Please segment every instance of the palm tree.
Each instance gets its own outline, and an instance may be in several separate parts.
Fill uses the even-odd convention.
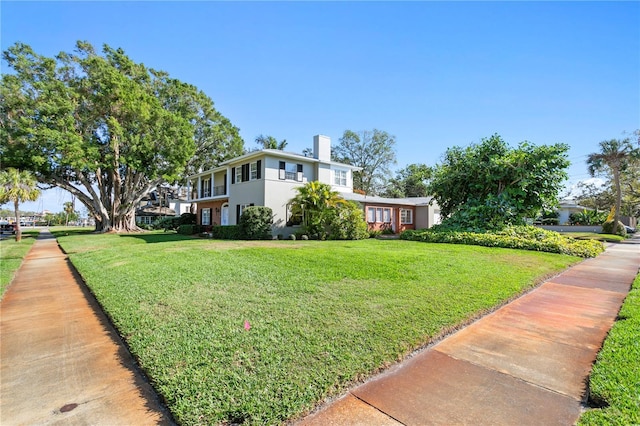
[[[312,237],[320,238],[324,235],[324,231],[326,215],[328,209],[335,207],[346,202],[337,191],[332,190],[331,186],[317,181],[311,181],[302,186],[296,188],[297,194],[290,202],[292,214],[302,216],[302,221],[305,232],[309,233]]]
[[[272,136],[258,135],[255,140],[256,144],[261,145],[263,149],[272,149],[283,150],[288,144],[286,140],[281,140],[283,141],[279,142]]]
[[[616,233],[619,220],[622,201],[621,179],[621,175],[627,168],[631,160],[640,156],[640,151],[633,146],[629,138],[622,140],[613,139],[600,142],[600,152],[589,154],[587,159],[588,171],[592,177],[601,172],[610,172],[613,178],[615,197],[615,203],[613,219],[614,226],[613,228]]]
[[[34,176],[29,171],[20,171],[14,168],[8,168],[0,173],[0,204],[12,201],[14,204],[16,224],[16,242],[21,241],[20,215],[19,210],[19,202],[34,201],[39,197],[40,193],[36,186],[37,182]]]
[[[68,226],[69,220],[69,216],[74,213],[74,203],[72,202],[65,202],[63,205],[63,209],[66,215],[65,218],[65,226]]]

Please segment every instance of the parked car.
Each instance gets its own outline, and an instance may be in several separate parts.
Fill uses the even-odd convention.
[[[634,234],[636,232],[636,228],[632,228],[632,227],[625,225],[626,232],[629,234]]]
[[[0,224],[0,233],[5,234],[15,234],[15,224]]]

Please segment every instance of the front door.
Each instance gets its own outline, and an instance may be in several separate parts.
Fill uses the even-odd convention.
[[[229,211],[228,204],[224,204],[222,207],[221,212],[221,225],[224,226],[228,225]]]

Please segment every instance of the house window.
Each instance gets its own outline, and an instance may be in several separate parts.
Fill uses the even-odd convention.
[[[233,183],[238,183],[242,182],[242,167],[236,167],[235,170],[235,182]]]
[[[209,208],[205,208],[201,210],[201,225],[210,225],[211,223],[211,209]]]
[[[211,178],[202,180],[202,190],[201,197],[203,198],[212,196],[211,195]]]
[[[250,164],[250,180],[256,180],[258,175],[257,170],[257,162],[253,162],[251,163]]]
[[[347,186],[347,171],[343,170],[335,170],[334,173],[334,184],[336,185],[343,186]]]
[[[391,208],[379,208],[369,207],[367,211],[367,221],[370,223],[391,223]]]
[[[374,208],[369,207],[367,211],[367,221],[370,223],[375,223],[376,221],[376,209]]]
[[[413,211],[409,209],[400,209],[400,223],[403,224],[413,224]]]
[[[303,164],[298,164],[281,161],[279,163],[279,179],[284,180],[291,180],[302,181],[303,175]]]

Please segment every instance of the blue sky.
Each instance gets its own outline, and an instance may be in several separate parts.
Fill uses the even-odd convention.
[[[497,133],[514,146],[525,139],[535,144],[568,143],[571,147],[570,182],[588,178],[584,162],[587,154],[597,151],[600,140],[625,137],[622,132],[640,128],[640,2],[80,2],[1,2],[0,46],[3,50],[18,41],[31,45],[40,54],[52,56],[61,51],[71,51],[78,39],[122,48],[134,60],[197,86],[213,99],[218,110],[238,126],[247,147],[255,147],[254,138],[261,133],[289,141],[288,150],[300,152],[311,145],[313,134],[326,134],[336,144],[345,130],[382,129],[397,137],[397,169],[412,163],[436,164],[449,146],[465,146]],[[41,202],[24,206],[59,211],[70,196],[60,191],[50,191]]]

